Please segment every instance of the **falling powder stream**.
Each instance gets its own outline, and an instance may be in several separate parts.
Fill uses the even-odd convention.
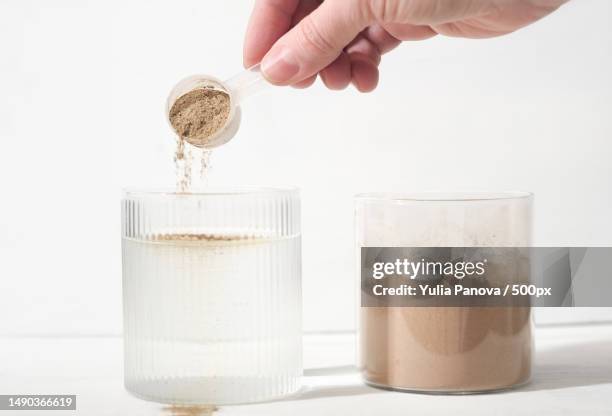
[[[187,193],[191,190],[194,178],[192,171],[193,169],[193,161],[199,157],[200,161],[200,170],[199,181],[201,186],[206,186],[208,182],[208,178],[211,168],[211,157],[212,151],[208,149],[200,149],[192,147],[182,138],[177,138],[177,145],[174,157],[175,170],[176,176],[176,186],[177,192],[183,193]]]
[[[190,191],[189,190],[191,186],[192,153],[188,146],[186,146],[184,138],[180,137],[177,140],[177,146],[174,157],[176,177],[176,183],[177,191],[182,193]]]

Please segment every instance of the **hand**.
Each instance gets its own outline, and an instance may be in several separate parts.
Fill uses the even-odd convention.
[[[244,48],[244,66],[249,67],[261,61],[262,72],[269,81],[278,85],[310,86],[319,74],[327,87],[331,89],[343,89],[351,83],[360,91],[367,92],[376,88],[379,76],[378,67],[382,55],[407,40],[423,40],[439,34],[444,35],[471,38],[486,38],[510,33],[535,21],[552,12],[567,0],[320,0],[257,0],[248,26]]]

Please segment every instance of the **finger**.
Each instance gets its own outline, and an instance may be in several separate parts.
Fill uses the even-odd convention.
[[[386,53],[398,46],[402,41],[393,36],[379,24],[374,24],[365,29],[362,33],[362,35],[375,45],[378,49],[381,55],[382,54]]]
[[[369,57],[355,53],[351,57],[351,66],[352,82],[359,92],[369,92],[375,89],[378,83],[379,77],[379,73],[378,68],[374,65]]]
[[[390,23],[383,25],[384,29],[393,37],[402,41],[409,41],[424,40],[433,37],[438,33],[429,26],[425,25],[419,25]]]
[[[369,17],[362,11],[360,2],[341,0],[326,0],[315,10],[301,21],[292,29],[279,39],[262,60],[262,71],[268,80],[274,84],[283,85],[295,83],[320,71],[336,59],[348,43],[367,26]]]
[[[360,34],[355,39],[346,49],[346,51],[350,57],[355,54],[359,54],[358,59],[363,59],[367,58],[376,68],[379,64],[381,59],[381,55],[379,49],[367,38]]]
[[[302,19],[308,15],[313,11],[321,4],[321,0],[301,0],[294,14],[292,22],[292,27],[299,23]],[[312,86],[315,82],[319,74],[315,74],[307,78],[292,85],[293,88],[300,89],[304,89]]]
[[[351,80],[354,86],[361,92],[370,92],[377,87],[379,75],[378,66],[381,60],[380,50],[373,43],[362,34],[360,34],[346,49],[348,55],[351,62]]]
[[[244,43],[243,54],[243,64],[247,68],[259,62],[277,40],[289,30],[292,24],[293,15],[299,4],[299,0],[257,0],[251,15],[247,29]]]
[[[347,87],[351,81],[351,62],[347,53],[343,52],[334,61],[320,72],[321,78],[326,86],[328,88],[332,90],[341,90]]]
[[[291,86],[298,89],[302,89],[310,87],[316,80],[317,78],[317,74],[314,75],[303,80],[297,83]]]

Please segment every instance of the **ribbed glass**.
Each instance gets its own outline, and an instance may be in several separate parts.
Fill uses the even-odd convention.
[[[123,294],[124,306],[125,385],[128,391],[141,398],[169,403],[228,404],[262,401],[285,396],[298,390],[302,373],[301,328],[301,276],[300,209],[299,194],[295,189],[251,189],[210,190],[187,194],[159,191],[126,191],[122,203]]]

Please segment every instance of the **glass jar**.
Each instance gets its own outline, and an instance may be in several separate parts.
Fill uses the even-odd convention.
[[[302,373],[300,208],[299,193],[294,189],[255,188],[208,190],[190,193],[177,193],[170,191],[126,191],[122,201],[122,223],[125,383],[127,390],[138,397],[159,402],[183,404],[229,404],[262,401],[285,396],[298,390]]]
[[[448,393],[467,393],[506,389],[526,383],[531,375],[533,346],[531,310],[529,306],[441,306],[437,307],[365,306],[360,308],[360,367],[365,382],[374,386],[399,390]],[[386,194],[358,194],[356,201],[357,248],[361,252],[361,247],[441,248],[456,247],[528,247],[531,243],[532,195],[528,193]]]

